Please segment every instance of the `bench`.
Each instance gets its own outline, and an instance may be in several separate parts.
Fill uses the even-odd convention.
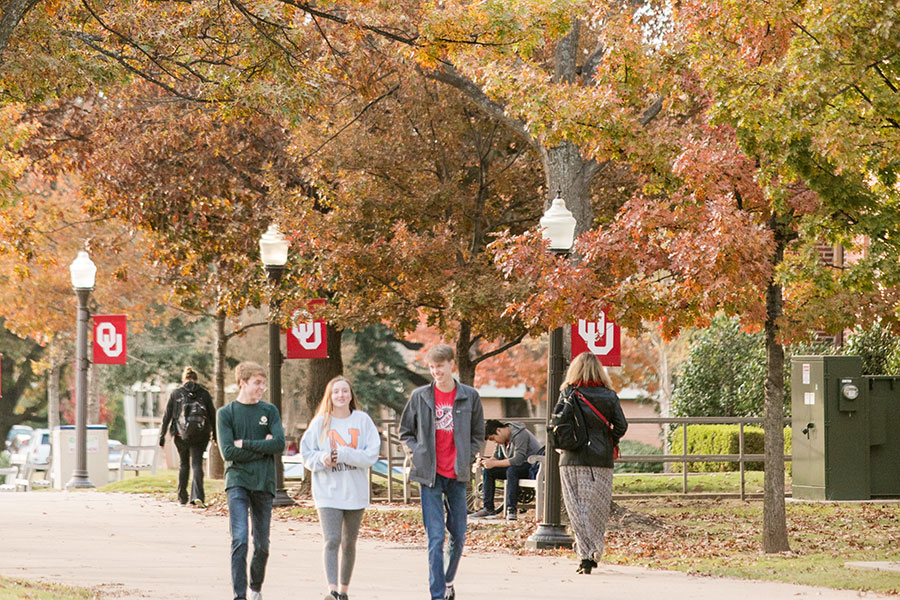
[[[7,468],[0,469],[0,476],[4,477],[4,481],[0,486],[0,491],[30,491],[34,488],[47,488],[51,485],[49,464],[41,464],[39,465],[27,461]],[[35,476],[40,473],[42,478],[35,480]]]
[[[124,479],[125,472],[130,471],[135,473],[135,476],[139,476],[140,472],[147,471],[155,475],[157,469],[158,457],[160,449],[159,445],[143,445],[133,446],[123,445],[121,454],[117,471],[117,482]]]
[[[6,467],[4,468],[0,468],[0,478],[2,478],[2,483],[0,483],[0,491],[17,491],[16,483],[15,482],[18,477],[19,468],[15,467]]]

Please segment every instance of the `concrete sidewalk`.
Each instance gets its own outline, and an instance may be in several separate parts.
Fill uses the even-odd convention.
[[[228,519],[148,497],[92,492],[0,493],[0,574],[10,577],[64,583],[93,588],[105,598],[133,600],[140,598],[190,600],[230,599]],[[633,600],[758,600],[847,599],[858,598],[857,592],[781,584],[688,576],[680,573],[602,565],[592,576],[575,575],[575,561],[537,556],[518,557],[500,552],[492,554],[465,554],[455,586],[459,600],[485,600],[516,599],[555,600],[562,598]],[[270,558],[263,592],[266,600],[320,600],[324,593],[319,530],[315,523],[273,521]],[[350,595],[353,600],[424,600],[428,598],[425,547],[398,546],[361,538]]]

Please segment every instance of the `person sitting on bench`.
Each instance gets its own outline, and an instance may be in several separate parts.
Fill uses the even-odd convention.
[[[483,469],[483,507],[470,516],[475,517],[485,517],[498,514],[494,507],[495,481],[499,479],[506,480],[505,491],[506,519],[511,520],[517,519],[517,502],[520,479],[535,479],[539,466],[538,462],[532,465],[528,461],[528,457],[535,455],[544,455],[544,449],[532,433],[526,429],[524,425],[514,422],[504,422],[494,419],[488,419],[485,428],[485,439],[495,442],[496,446],[493,457],[479,460],[479,464]]]

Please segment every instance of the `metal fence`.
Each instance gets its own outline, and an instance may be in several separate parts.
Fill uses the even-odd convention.
[[[693,417],[643,417],[629,419],[629,424],[657,424],[661,426],[665,435],[667,426],[683,426],[679,433],[682,439],[682,454],[619,455],[618,462],[650,463],[657,462],[665,464],[678,463],[682,464],[682,495],[693,496],[737,497],[743,499],[762,496],[746,492],[745,465],[751,462],[763,462],[764,454],[749,454],[745,452],[745,425],[762,425],[763,418]],[[379,427],[382,432],[383,443],[381,461],[390,477],[370,469],[370,495],[372,501],[409,502],[413,499],[414,486],[410,485],[405,476],[405,454],[401,448],[397,431],[399,423],[393,420],[379,422]],[[688,464],[697,462],[737,462],[741,488],[738,493],[724,493],[690,492],[689,487],[689,475]],[[688,454],[688,432],[690,425],[725,424],[738,425],[738,454]],[[513,417],[506,420],[522,423],[533,429],[537,437],[543,442],[546,436],[544,417],[520,418]],[[615,498],[653,497],[672,494],[616,494]],[[386,489],[384,495],[376,495],[374,486],[376,482]],[[784,454],[785,463],[792,458],[790,454]],[[791,425],[791,419],[787,418],[784,425]]]

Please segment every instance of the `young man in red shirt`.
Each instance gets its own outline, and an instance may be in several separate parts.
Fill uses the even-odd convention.
[[[426,361],[434,381],[430,384],[414,390],[402,414],[399,432],[401,440],[412,457],[410,479],[420,484],[423,519],[428,541],[429,583],[431,600],[455,600],[454,579],[464,545],[467,522],[466,487],[476,455],[480,452],[484,439],[484,422],[480,396],[474,388],[460,383],[454,379],[455,353],[451,346],[442,344],[433,347],[426,353]],[[449,538],[449,558],[445,566],[443,549],[445,523]]]

